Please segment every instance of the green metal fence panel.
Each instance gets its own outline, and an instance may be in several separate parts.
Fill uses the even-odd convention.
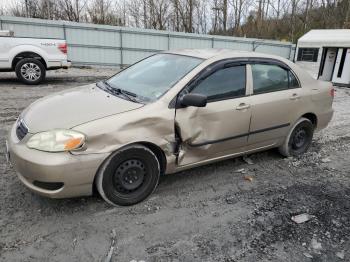
[[[132,64],[148,56],[160,51],[172,49],[191,48],[227,48],[237,50],[253,51],[278,55],[293,60],[295,51],[295,45],[285,42],[258,39],[218,36],[199,34],[173,32],[145,29],[139,29],[113,26],[71,22],[65,21],[58,21],[4,16],[0,16],[0,29],[5,30],[13,30],[16,37],[26,37],[60,39],[66,39],[68,46],[68,58],[76,65],[82,64],[93,65],[120,66]]]

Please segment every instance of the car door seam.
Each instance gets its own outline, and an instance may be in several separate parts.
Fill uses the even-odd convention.
[[[249,133],[251,129],[252,118],[252,114],[250,115],[249,126],[248,130],[247,143],[249,139]]]

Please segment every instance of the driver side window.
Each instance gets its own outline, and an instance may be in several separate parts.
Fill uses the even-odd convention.
[[[244,96],[246,92],[246,65],[239,65],[220,69],[216,71],[201,81],[191,92],[192,93],[202,94],[207,96],[209,102],[210,102]]]

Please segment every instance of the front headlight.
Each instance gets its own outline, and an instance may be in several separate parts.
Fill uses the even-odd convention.
[[[70,151],[76,149],[80,147],[84,144],[85,140],[85,135],[77,131],[60,129],[56,129],[51,131],[41,132],[34,135],[28,140],[27,145],[30,148],[50,152],[57,152]]]

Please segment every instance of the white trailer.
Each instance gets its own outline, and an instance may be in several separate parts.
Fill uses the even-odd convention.
[[[350,29],[332,29],[330,30],[327,29],[323,30],[312,30],[307,33],[298,40],[296,53],[295,54],[295,63],[306,69],[314,78],[326,81],[329,81],[336,85],[350,86]]]

